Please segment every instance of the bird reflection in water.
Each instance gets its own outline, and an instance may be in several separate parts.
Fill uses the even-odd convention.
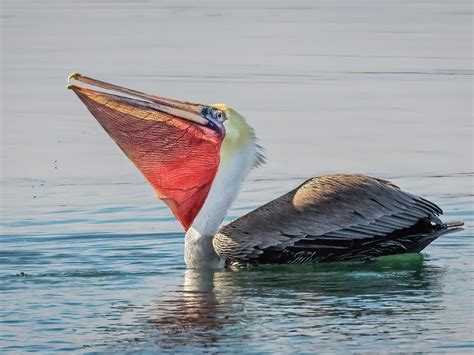
[[[147,310],[147,324],[153,326],[146,331],[148,340],[160,348],[212,348],[217,345],[221,350],[224,344],[237,344],[256,337],[268,342],[291,328],[294,333],[312,337],[324,337],[330,334],[346,337],[358,323],[367,325],[367,333],[357,335],[378,336],[374,329],[381,325],[393,324],[393,329],[405,334],[413,324],[404,326],[408,319],[421,318],[417,325],[417,333],[425,329],[423,318],[434,318],[442,307],[442,269],[424,263],[420,255],[409,255],[379,262],[356,264],[349,264],[265,267],[258,267],[238,272],[225,271],[207,272],[196,270],[186,270],[183,287],[160,297],[152,308]],[[303,328],[293,329],[292,320],[296,317],[307,325]],[[334,324],[334,317],[340,318],[339,324]]]
[[[241,311],[233,305],[228,304],[229,298],[216,296],[215,288],[220,286],[218,281],[223,279],[221,274],[229,274],[225,271],[210,271],[190,269],[185,271],[183,289],[172,292],[173,298],[159,301],[160,306],[153,309],[151,313],[152,317],[147,322],[166,337],[157,340],[162,347],[192,344],[198,344],[209,346],[219,341],[219,336],[217,330],[233,324],[236,319],[231,314]]]

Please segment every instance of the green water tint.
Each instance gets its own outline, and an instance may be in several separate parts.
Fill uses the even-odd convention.
[[[284,272],[301,273],[312,272],[316,273],[333,272],[356,272],[369,271],[373,272],[394,271],[415,270],[420,269],[423,265],[424,255],[417,253],[411,253],[409,254],[403,254],[379,257],[366,261],[349,261],[339,262],[317,263],[312,263],[297,265],[264,265],[252,266],[245,268],[236,269],[236,271],[267,271]]]

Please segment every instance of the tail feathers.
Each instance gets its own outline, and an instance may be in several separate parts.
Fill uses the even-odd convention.
[[[447,222],[443,224],[443,228],[445,228],[449,230],[455,229],[458,230],[463,229],[464,223],[463,221],[447,221]]]
[[[444,223],[437,226],[435,230],[429,233],[425,233],[421,234],[413,235],[409,237],[409,241],[405,246],[411,252],[420,252],[436,239],[443,235],[459,231],[463,229],[464,221],[449,221]]]

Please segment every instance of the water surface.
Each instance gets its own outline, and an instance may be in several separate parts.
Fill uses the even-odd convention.
[[[6,1],[2,2],[2,77],[0,275],[0,352],[52,351],[103,352],[245,352],[380,351],[473,352],[473,269],[472,56],[471,7],[468,1],[319,2],[241,1],[236,3],[167,1]],[[164,204],[156,200],[149,186],[72,93],[65,89],[67,74],[74,71],[153,93],[200,102],[226,102],[246,116],[266,149],[269,163],[251,174],[228,217],[228,221],[288,191],[310,176],[338,172],[359,172],[388,179],[443,206],[446,219],[464,219],[466,230],[438,239],[419,256],[391,258],[367,264],[260,268],[231,272],[202,273],[185,269],[183,258],[183,232]]]

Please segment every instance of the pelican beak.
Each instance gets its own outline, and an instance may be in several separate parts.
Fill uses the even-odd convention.
[[[220,148],[225,133],[222,123],[213,119],[209,106],[152,95],[101,81],[74,73],[69,76],[69,81],[74,80],[85,84],[103,89],[108,91],[99,91],[72,84],[68,86],[80,99],[104,129],[142,173],[153,187],[158,197],[168,205],[182,225],[187,230],[204,203],[217,171],[220,160]]]
[[[75,92],[82,101],[88,106],[93,103],[110,107],[118,110],[124,114],[128,114],[135,116],[139,119],[155,119],[154,115],[147,116],[140,116],[141,111],[154,111],[162,114],[169,115],[196,123],[204,126],[208,125],[209,121],[201,115],[205,105],[170,99],[148,94],[116,85],[97,80],[77,73],[72,73],[68,78],[68,82],[75,80],[93,86],[114,92],[130,96],[126,97],[104,92],[87,89],[73,84],[68,85],[68,88]]]

